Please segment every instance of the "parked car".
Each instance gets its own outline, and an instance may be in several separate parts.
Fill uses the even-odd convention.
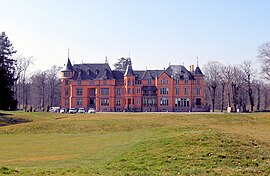
[[[60,113],[66,113],[66,109],[65,108],[61,108],[60,111]]]
[[[97,111],[93,108],[90,108],[88,111],[88,113],[95,113]]]
[[[69,113],[76,113],[77,112],[76,108],[70,108],[69,111]]]
[[[78,113],[85,113],[85,112],[84,108],[79,108]]]
[[[49,112],[54,113],[55,113],[59,112],[60,108],[61,107],[50,107],[49,110]]]

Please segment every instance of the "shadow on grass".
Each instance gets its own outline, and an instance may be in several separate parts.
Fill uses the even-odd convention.
[[[9,116],[13,114],[4,113],[0,113],[0,127],[2,126],[6,126],[11,125],[24,123],[31,122],[31,120],[21,119],[23,118],[8,117]]]

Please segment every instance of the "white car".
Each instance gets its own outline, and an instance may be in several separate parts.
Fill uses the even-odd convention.
[[[65,108],[61,108],[60,113],[65,113],[66,111],[66,109]]]
[[[88,111],[88,113],[95,113],[97,111],[93,108],[90,108]]]
[[[85,113],[85,112],[84,108],[79,108],[78,111],[78,113]]]
[[[54,113],[55,113],[59,112],[60,108],[61,107],[50,107],[49,112]]]
[[[70,108],[69,111],[69,113],[76,113],[77,112],[76,108]]]

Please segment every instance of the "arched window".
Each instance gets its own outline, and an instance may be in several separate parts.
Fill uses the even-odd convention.
[[[92,74],[91,73],[91,71],[88,67],[87,74],[88,75]]]

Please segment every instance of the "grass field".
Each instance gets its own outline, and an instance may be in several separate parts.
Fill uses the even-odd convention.
[[[134,114],[124,113],[69,114],[32,113],[18,112],[8,112],[0,111],[0,174],[23,175],[270,175],[270,113],[232,114],[192,114],[186,113],[182,114],[164,113],[138,113]]]

